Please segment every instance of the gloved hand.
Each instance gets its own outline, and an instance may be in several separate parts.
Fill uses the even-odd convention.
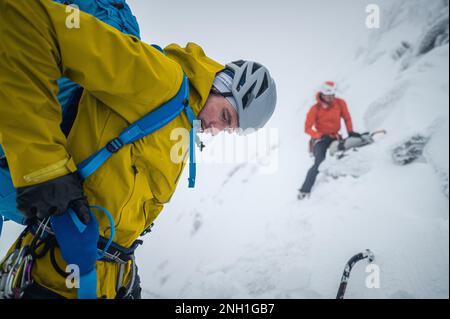
[[[349,137],[361,138],[363,136],[359,133],[355,132],[349,132]]]
[[[53,215],[60,215],[65,213],[68,208],[72,208],[79,218],[84,224],[88,224],[90,220],[89,204],[83,192],[82,180],[78,173],[72,173],[40,184],[18,188],[17,191],[17,208],[28,218],[35,218],[44,219]]]

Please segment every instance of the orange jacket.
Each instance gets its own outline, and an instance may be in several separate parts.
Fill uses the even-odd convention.
[[[348,132],[353,132],[353,126],[352,121],[346,102],[342,99],[336,98],[330,107],[325,107],[324,103],[320,98],[319,92],[317,95],[317,103],[313,106],[312,106],[307,115],[305,126],[305,132],[310,135],[314,139],[320,139],[322,136],[327,135],[337,137],[341,128],[341,118],[343,118]]]

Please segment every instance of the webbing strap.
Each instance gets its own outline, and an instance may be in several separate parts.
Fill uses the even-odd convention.
[[[86,274],[80,276],[79,281],[79,287],[77,293],[78,300],[79,299],[97,299],[97,274],[96,269],[95,269],[90,272]]]
[[[197,133],[197,126],[195,122],[196,121],[196,117],[194,113],[189,105],[187,105],[185,109],[185,112],[190,123],[191,123],[192,127],[190,131],[189,151],[190,153],[189,172],[188,187],[190,188],[194,188],[195,186],[196,174],[196,169],[195,148],[195,144]]]
[[[78,165],[78,171],[84,180],[91,175],[107,161],[111,156],[125,145],[132,143],[160,129],[169,123],[178,116],[184,109],[188,107],[187,101],[189,92],[189,84],[186,76],[184,76],[182,86],[176,95],[169,101],[155,110],[151,112],[125,129],[117,138],[113,140],[93,155]]]

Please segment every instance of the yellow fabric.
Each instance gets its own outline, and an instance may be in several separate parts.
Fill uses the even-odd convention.
[[[190,104],[197,115],[206,102],[215,74],[225,67],[206,56],[198,45],[190,43],[184,48],[174,44],[166,47],[167,56],[134,37],[125,35],[89,15],[81,13],[80,29],[68,29],[65,24],[67,14],[64,7],[49,0],[0,0],[0,137],[9,162],[14,185],[18,187],[36,184],[75,171],[77,164],[105,145],[131,123],[170,99],[179,89],[184,71],[190,81]],[[156,218],[174,193],[185,162],[176,163],[171,160],[170,151],[179,140],[171,140],[171,131],[177,128],[191,128],[184,113],[157,132],[123,148],[95,173],[85,181],[84,188],[90,204],[103,206],[111,212],[115,220],[116,232],[115,242],[128,248]],[[60,131],[61,113],[56,97],[57,89],[56,80],[63,75],[82,85],[85,90],[80,102],[77,118],[67,140]],[[75,298],[76,292],[65,288],[64,279],[56,273],[46,256],[35,263],[32,276],[40,284],[66,297]],[[118,265],[98,261],[98,296],[115,297]],[[109,237],[108,219],[98,213],[101,235]],[[184,148],[182,157],[186,157],[188,148]],[[31,238],[26,238],[24,244],[30,243]]]

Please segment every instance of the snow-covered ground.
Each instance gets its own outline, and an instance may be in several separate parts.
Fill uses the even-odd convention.
[[[365,5],[374,1],[282,1],[271,4],[248,0],[242,8],[243,12],[231,11],[226,14],[213,4],[197,5],[203,9],[189,11],[190,21],[199,21],[181,26],[171,24],[166,17],[170,12],[172,21],[181,21],[188,9],[184,4],[175,12],[165,3],[130,0],[141,24],[144,40],[164,45],[170,42],[199,42],[211,56],[223,62],[242,57],[259,60],[270,67],[279,87],[279,105],[270,126],[276,132],[268,130],[270,152],[255,157],[253,149],[251,163],[202,163],[198,164],[197,189],[189,190],[183,177],[176,193],[156,222],[154,232],[147,237],[136,255],[146,298],[334,298],[345,263],[354,254],[369,248],[375,253],[380,272],[380,289],[366,288],[366,263],[362,262],[354,268],[347,292],[347,298],[449,298],[449,193],[448,183],[449,143],[449,83],[448,0],[411,0],[377,1],[382,10],[380,29],[370,30],[365,27]],[[377,143],[360,149],[341,160],[329,158],[323,165],[311,198],[301,202],[296,199],[296,193],[312,163],[307,150],[308,137],[303,133],[303,123],[320,81],[334,79],[339,83],[341,96],[348,102],[357,131],[387,129],[388,135],[378,137]],[[422,156],[410,164],[402,166],[393,162],[393,149],[419,135],[426,141]],[[227,154],[242,144],[242,139],[225,134],[213,139],[206,137],[209,159],[219,158],[223,147]],[[239,22],[246,16],[245,11],[255,14],[255,31],[240,33]],[[15,226],[7,224],[0,249],[2,255],[17,232]],[[226,5],[238,7],[234,0]],[[226,43],[229,33],[235,37]]]
[[[204,164],[199,166],[198,187],[194,192],[185,188],[182,181],[172,201],[157,221],[155,230],[138,254],[145,295],[151,298],[334,298],[345,262],[354,254],[369,247],[375,254],[380,271],[380,289],[366,289],[365,261],[357,265],[353,271],[347,294],[347,298],[449,298],[449,255],[448,140],[449,104],[448,43],[422,55],[418,55],[418,48],[426,41],[425,36],[442,12],[448,12],[443,1],[395,1],[378,3],[382,9],[380,30],[361,30],[360,34],[352,33],[353,23],[364,20],[364,14],[352,13],[343,30],[332,31],[323,20],[324,29],[315,29],[316,25],[305,25],[317,38],[317,43],[302,33],[289,39],[298,50],[292,60],[278,62],[281,53],[276,51],[264,61],[275,66],[274,76],[278,79],[280,98],[277,114],[270,126],[279,129],[279,142],[274,141],[269,165],[279,165],[275,174],[259,174],[257,164]],[[342,96],[348,101],[357,131],[385,129],[389,132],[374,145],[363,148],[340,161],[330,157],[324,165],[311,199],[303,202],[296,201],[296,192],[312,162],[306,150],[307,138],[302,132],[305,114],[313,102],[315,89],[326,74],[339,82]],[[418,133],[429,138],[423,157],[409,165],[399,166],[393,162],[391,150]],[[309,50],[322,50],[327,39],[343,62],[325,63],[324,70],[320,70],[324,61],[322,53],[315,59],[308,55]],[[364,40],[337,46],[333,41],[339,32],[342,39],[359,36]],[[311,16],[318,12],[302,1],[298,9],[311,10]],[[212,140],[208,148],[223,147],[220,136],[217,141]],[[341,4],[349,10],[355,9],[357,3]],[[304,51],[309,65],[299,61]],[[402,49],[402,42],[408,42],[410,49]],[[293,80],[301,77],[298,89]]]

